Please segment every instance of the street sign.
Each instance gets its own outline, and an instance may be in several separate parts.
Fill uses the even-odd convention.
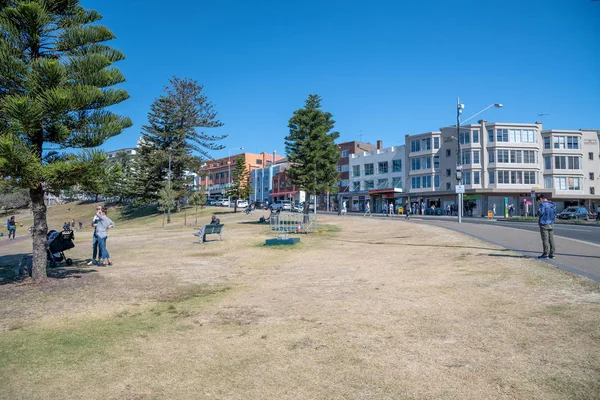
[[[535,197],[536,195],[536,191],[537,190],[533,189],[531,191],[531,197]]]
[[[463,185],[456,185],[455,189],[455,193],[458,194],[464,194],[465,192],[465,186]]]

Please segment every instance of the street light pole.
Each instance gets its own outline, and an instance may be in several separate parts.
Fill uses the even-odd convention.
[[[171,203],[171,165],[172,155],[170,150],[169,154],[168,163],[168,189],[169,203],[167,207],[167,223],[171,223],[171,216],[170,209],[172,204]]]
[[[461,104],[459,99],[457,96],[457,123],[456,128],[457,150],[457,161],[456,172],[457,186],[462,184],[462,158],[460,140],[460,116],[464,107],[464,104]],[[462,223],[463,196],[462,191],[458,193],[458,223]]]
[[[245,150],[241,147],[239,148],[237,148],[229,149],[228,160],[228,193],[230,192],[231,182],[231,150]],[[229,194],[228,199],[229,204],[228,207],[231,207],[230,200],[231,202],[231,197]]]

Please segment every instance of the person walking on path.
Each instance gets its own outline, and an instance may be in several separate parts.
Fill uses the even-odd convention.
[[[388,215],[391,217],[395,216],[394,215],[394,202],[392,201],[391,200],[388,206]]]
[[[388,203],[384,202],[382,204],[382,213],[384,216],[387,215],[387,204]]]
[[[365,205],[365,211],[364,215],[365,217],[368,213],[370,217],[372,216],[370,208],[370,203],[368,200]]]
[[[115,227],[114,223],[111,219],[107,217],[107,209],[103,207],[101,210],[96,213],[96,215],[99,219],[96,225],[96,234],[98,238],[99,247],[100,251],[101,264],[106,266],[107,265],[112,265],[112,262],[110,260],[110,256],[106,244],[108,236],[108,230]]]
[[[405,214],[405,218],[406,220],[410,219],[411,207],[409,202],[407,201],[405,204],[405,210],[404,208]]]
[[[91,225],[93,229],[94,227],[92,242],[93,251],[93,255],[92,259],[86,264],[90,266],[98,264],[100,260],[101,254],[99,251],[99,244],[98,237],[96,231],[97,224],[100,220],[95,214],[94,216]],[[96,213],[102,210],[102,206],[96,206]]]
[[[14,216],[11,216],[7,221],[8,236],[8,240],[15,240],[16,231],[17,223]]]
[[[343,215],[347,215],[347,203],[348,202],[344,201],[342,203],[342,209],[341,214]]]
[[[598,204],[597,209],[596,221],[600,221],[600,204],[599,206]]]
[[[538,222],[540,230],[543,248],[543,253],[538,258],[542,259],[546,258],[555,259],[554,225],[556,214],[556,207],[554,203],[547,200],[543,194],[539,194],[536,198],[539,205],[539,218]]]

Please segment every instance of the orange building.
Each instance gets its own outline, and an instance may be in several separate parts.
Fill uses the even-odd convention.
[[[214,200],[219,200],[225,197],[225,194],[232,181],[232,175],[236,165],[236,160],[241,156],[248,172],[268,166],[272,164],[274,160],[279,161],[284,158],[273,153],[263,152],[259,154],[243,152],[243,153],[232,154],[226,157],[207,161],[205,166],[199,172],[199,185],[204,188],[207,194],[207,199]]]

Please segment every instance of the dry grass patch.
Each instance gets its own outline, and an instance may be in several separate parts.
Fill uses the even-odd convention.
[[[285,248],[263,246],[265,238],[274,237],[265,225],[253,224],[261,214],[251,216],[226,214],[219,217],[225,223],[224,240],[199,244],[177,214],[168,230],[160,230],[160,219],[136,227],[135,222],[120,224],[108,241],[116,266],[39,286],[0,285],[0,361],[0,375],[7,377],[0,398],[105,398],[336,399],[347,398],[398,399],[460,398],[465,399],[595,399],[600,391],[600,362],[598,324],[600,317],[600,290],[597,284],[477,240],[436,227],[389,219],[321,217],[323,233],[300,236],[302,245]],[[87,245],[85,241],[75,249],[81,252]]]

